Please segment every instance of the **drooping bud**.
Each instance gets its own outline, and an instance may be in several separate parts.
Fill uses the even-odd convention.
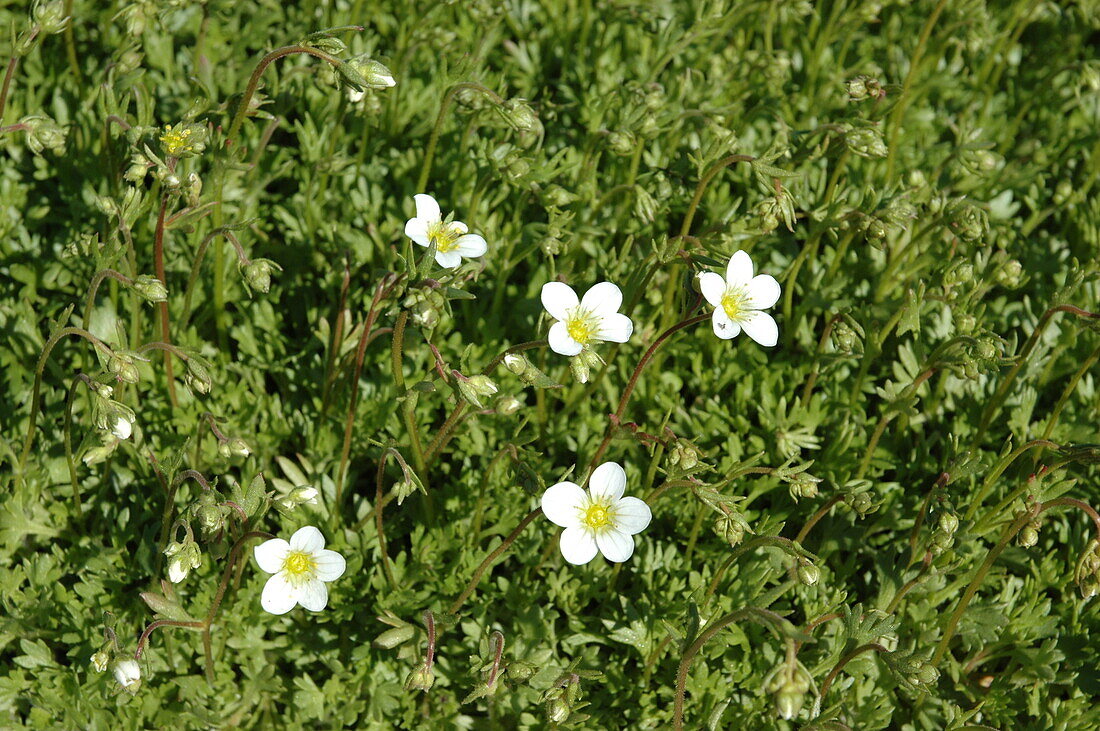
[[[153,303],[163,302],[167,300],[167,290],[165,286],[158,278],[147,275],[140,275],[134,279],[131,288],[140,296],[147,301]]]
[[[137,661],[131,658],[116,660],[113,666],[113,673],[116,680],[122,689],[132,694],[136,694],[140,690],[141,684],[141,671]]]
[[[812,563],[806,562],[799,565],[797,571],[799,582],[806,586],[813,586],[820,580],[820,569]]]
[[[199,362],[196,358],[192,357],[187,360],[187,372],[185,376],[185,382],[190,389],[197,394],[204,395],[209,393],[212,387],[212,379],[208,370],[205,365]]]
[[[65,131],[52,119],[48,117],[35,115],[24,118],[20,122],[26,129],[28,148],[36,155],[41,155],[45,150],[49,150],[56,155],[64,154],[66,137]]]
[[[505,120],[516,131],[538,134],[542,133],[543,127],[537,115],[529,104],[524,99],[516,97],[506,100],[500,105],[499,109]]]
[[[482,408],[482,398],[494,395],[498,390],[496,384],[487,376],[479,374],[465,379],[459,378],[456,386],[461,398],[476,408]]]
[[[106,645],[91,656],[90,661],[94,670],[100,673],[105,672],[109,666],[111,659],[110,645]]]
[[[251,261],[241,269],[247,285],[252,289],[266,294],[269,291],[271,283],[271,276],[274,271],[282,271],[282,267],[272,261],[265,259],[256,259]]]
[[[179,583],[185,579],[191,570],[199,568],[202,562],[201,551],[193,539],[189,536],[182,542],[174,541],[167,546],[164,552],[169,559],[167,569],[169,578],[172,583]]]
[[[409,673],[406,679],[404,686],[406,690],[414,690],[427,691],[431,689],[434,684],[434,671],[424,663]]]
[[[522,402],[514,396],[510,395],[502,395],[496,402],[495,410],[499,414],[507,416],[514,414],[523,406]]]
[[[633,154],[636,144],[635,136],[630,131],[613,131],[608,136],[607,140],[609,149],[615,154],[625,156]]]

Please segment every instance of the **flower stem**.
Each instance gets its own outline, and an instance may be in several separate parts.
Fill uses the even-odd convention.
[[[625,413],[626,407],[644,369],[659,348],[671,335],[680,330],[708,319],[711,314],[701,314],[686,319],[672,326],[658,336],[639,361],[622,393],[617,409],[609,423],[604,438],[591,459],[588,466],[589,473],[593,470],[606,451],[613,437],[615,427],[621,420]]]
[[[440,109],[431,132],[416,187],[418,193],[424,192],[429,178],[434,155],[443,123],[450,105],[456,93],[464,89],[471,89],[480,92],[491,99],[497,105],[503,104],[504,100],[494,92],[479,84],[471,82],[461,82],[450,87],[445,94],[440,105]]]
[[[837,494],[832,497],[815,512],[801,529],[794,540],[794,542],[801,545],[806,537],[813,528],[835,505],[843,500],[843,495]]]
[[[841,658],[826,677],[822,683],[819,695],[819,702],[823,701],[836,678],[844,667],[852,660],[863,653],[870,651],[881,653],[889,653],[888,649],[882,645],[877,643],[867,643],[852,650]]]
[[[46,343],[40,356],[36,367],[27,432],[25,438],[23,449],[19,461],[19,478],[22,482],[26,463],[33,445],[38,412],[40,408],[42,377],[47,360],[54,346],[64,337],[71,335],[76,335],[85,338],[95,346],[108,355],[113,355],[112,349],[86,330],[74,327],[64,327],[55,332]]]
[[[154,254],[155,274],[162,284],[167,286],[164,261],[165,221],[169,199],[169,192],[165,191],[162,195],[161,202],[158,214],[154,240]],[[173,364],[167,352],[164,359],[169,398],[173,407],[178,407],[173,371]],[[159,302],[159,309],[161,329],[161,338],[166,343],[170,343],[169,309],[167,301]]]
[[[1060,446],[1045,439],[1033,440],[1022,444],[1001,460],[987,476],[973,498],[964,516],[964,521],[969,521],[980,506],[995,482],[1012,463],[1025,452],[1033,448],[1046,446],[1056,449]]]
[[[1079,317],[1092,319],[1100,317],[1100,313],[1093,313],[1071,305],[1057,305],[1047,310],[1041,317],[1032,334],[1026,342],[1010,371],[1001,382],[993,395],[989,400],[983,413],[976,433],[971,446],[979,445],[984,434],[1004,400],[1010,387],[1021,369],[1034,349],[1046,327],[1055,313],[1060,312],[1066,312]]]
[[[376,474],[376,489],[374,510],[376,529],[384,574],[391,587],[396,591],[399,587],[394,578],[392,567],[388,554],[383,521],[384,500],[383,489],[383,480],[387,459],[391,453],[397,453],[392,449],[385,449],[380,457]]]
[[[74,509],[78,517],[82,517],[82,502],[72,450],[72,440],[71,436],[72,426],[72,412],[75,396],[78,386],[82,383],[89,385],[92,380],[85,374],[79,372],[70,385],[66,400],[64,427],[64,442],[66,457],[66,461],[73,491]]]
[[[99,287],[103,280],[108,277],[116,280],[126,286],[133,285],[133,280],[118,272],[112,269],[105,269],[96,273],[93,277],[90,283],[82,319],[82,326],[85,330],[89,329],[91,316],[94,306],[95,297]]]
[[[204,237],[196,251],[195,258],[189,276],[185,291],[183,313],[181,326],[185,327],[190,317],[193,292],[204,257],[211,242],[218,236],[223,236],[232,244],[237,253],[240,266],[248,265],[250,261],[238,239],[228,227],[222,226],[211,231]]]
[[[450,606],[447,611],[448,614],[456,614],[476,588],[483,575],[495,560],[511,547],[514,542],[526,527],[536,518],[543,513],[541,507],[533,510],[523,518],[513,531],[506,537],[499,546],[489,553],[475,571],[468,585],[459,596]]]
[[[12,79],[20,59],[20,56],[13,54],[6,69],[2,85],[0,88],[0,120],[2,120],[6,105],[11,85]],[[41,30],[36,25],[32,30],[26,42],[29,45]]]
[[[405,327],[408,319],[408,310],[402,310],[398,316],[393,332],[391,344],[391,362],[393,378],[397,396],[401,403],[401,408],[405,425],[410,437],[410,445],[414,464],[418,473],[423,474],[425,469],[423,450],[418,429],[413,411],[413,404],[405,387],[402,363]]]
[[[868,469],[876,447],[889,422],[897,414],[885,413],[880,417],[854,479],[862,479]],[[911,394],[930,377],[935,373],[937,367],[929,367],[920,374],[905,390],[900,399],[906,398]]]
[[[758,547],[766,546],[777,547],[796,557],[807,557],[816,560],[816,556],[808,552],[797,543],[789,539],[777,536],[758,536],[744,542],[734,550],[720,566],[716,572],[707,591],[704,602],[708,601],[715,593],[725,573],[736,560],[745,553]]]
[[[789,623],[779,615],[769,610],[753,607],[745,607],[734,612],[727,614],[708,624],[707,629],[701,633],[684,653],[678,668],[674,706],[674,731],[682,731],[687,676],[694,658],[706,643],[715,635],[729,625],[752,617],[762,624],[773,626],[782,626]]]

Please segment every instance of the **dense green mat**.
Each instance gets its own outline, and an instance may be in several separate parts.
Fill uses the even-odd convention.
[[[790,0],[414,2],[231,0],[63,0],[2,5],[0,117],[0,727],[80,728],[1100,729],[1096,595],[1100,590],[1100,387],[1100,195],[1100,3],[960,0],[794,2]]]

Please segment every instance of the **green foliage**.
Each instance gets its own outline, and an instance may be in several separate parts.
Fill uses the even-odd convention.
[[[685,728],[1087,728],[1099,726],[1095,594],[1100,592],[1098,425],[1100,181],[1100,6],[1093,0],[1060,3],[711,0],[652,2],[276,2],[51,0],[0,9],[10,81],[0,98],[0,487],[0,717],[9,728],[672,728],[682,699]],[[625,465],[628,494],[647,500],[654,517],[627,563],[564,563],[555,526],[533,511],[548,484],[583,481],[605,459]],[[264,613],[253,547],[267,534],[284,537],[313,524],[348,562],[323,612]],[[696,274],[723,269],[737,249],[780,282],[778,347],[713,337]],[[603,280],[619,284],[634,336],[569,359],[547,349],[540,287],[555,279],[582,291]],[[420,192],[488,241],[488,253],[445,270],[446,236],[418,248],[403,233]],[[138,654],[142,681],[122,689],[117,662]]]

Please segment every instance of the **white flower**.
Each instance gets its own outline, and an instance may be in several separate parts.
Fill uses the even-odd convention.
[[[716,308],[712,316],[712,326],[715,334],[722,339],[732,339],[742,331],[759,344],[768,347],[776,346],[778,339],[778,327],[772,316],[762,311],[774,305],[779,298],[781,292],[779,283],[770,275],[753,276],[753,264],[748,254],[739,250],[733,254],[728,264],[725,278],[714,272],[704,272],[699,275],[700,288],[707,301]]]
[[[468,227],[460,221],[443,222],[439,206],[432,196],[425,194],[418,194],[414,196],[416,208],[416,217],[408,220],[405,227],[405,235],[421,246],[429,247],[434,239],[436,246],[435,259],[439,265],[445,268],[455,268],[459,266],[462,258],[480,257],[487,252],[487,243],[481,235],[468,233]]]
[[[541,498],[542,511],[550,521],[565,528],[560,537],[560,549],[565,560],[576,565],[588,563],[600,551],[609,561],[622,562],[630,558],[634,549],[633,536],[646,528],[652,517],[650,507],[638,497],[623,497],[626,483],[625,471],[618,463],[608,462],[596,467],[590,478],[588,492],[572,482],[562,482],[549,487]]]
[[[123,416],[118,416],[115,424],[112,429],[114,436],[121,440],[128,439],[132,433],[132,423]]]
[[[262,593],[261,604],[265,611],[278,615],[288,613],[297,603],[311,611],[322,611],[328,603],[328,590],[326,584],[338,578],[345,572],[346,561],[339,553],[324,549],[325,541],[319,530],[309,525],[294,533],[289,542],[278,538],[269,540],[255,547],[254,554],[261,569],[274,575],[269,578]]]
[[[128,658],[115,661],[113,672],[114,675],[121,688],[131,693],[136,693],[140,687],[141,681],[141,674],[140,667],[136,660]]]
[[[633,331],[633,324],[626,315],[619,314],[618,310],[622,303],[622,293],[618,286],[609,282],[602,282],[591,287],[580,300],[570,286],[560,282],[549,282],[542,287],[541,300],[546,311],[557,321],[550,328],[548,338],[550,348],[561,355],[576,356],[594,342],[607,341],[623,343],[628,341]]]

